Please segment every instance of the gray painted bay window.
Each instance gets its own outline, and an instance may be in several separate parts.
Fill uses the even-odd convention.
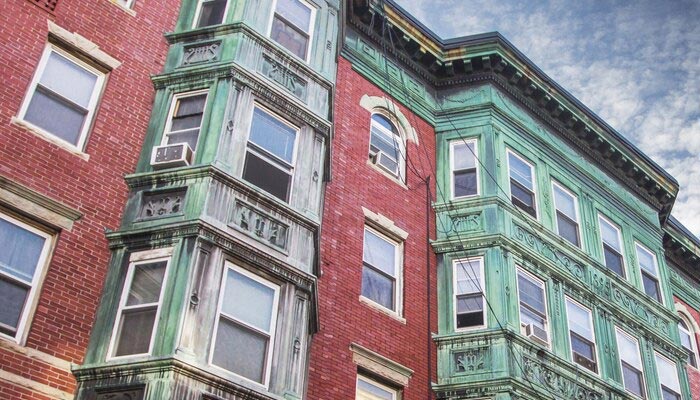
[[[301,59],[307,61],[311,42],[315,13],[316,9],[304,1],[300,0],[277,0],[275,10],[272,19],[270,31],[270,38],[275,41]]]
[[[129,265],[112,338],[110,354],[112,358],[128,356],[152,354],[153,339],[156,335],[158,318],[160,313],[164,287],[170,258],[166,257],[147,259],[140,259],[139,253],[135,253],[136,259]]]
[[[232,264],[227,262],[224,274],[219,302],[219,311],[214,334],[214,345],[211,352],[211,364],[226,370],[253,382],[267,386],[269,381],[279,298],[279,286]]]
[[[243,179],[287,203],[290,197],[295,159],[295,144],[298,133],[298,128],[294,127],[266,110],[256,106],[253,113],[243,172]]]

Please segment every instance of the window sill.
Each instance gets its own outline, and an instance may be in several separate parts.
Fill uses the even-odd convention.
[[[368,306],[373,309],[378,311],[392,318],[405,325],[406,325],[406,319],[402,317],[395,312],[384,307],[365,297],[360,294],[359,299],[360,303],[362,303]]]
[[[83,152],[76,147],[64,141],[36,126],[28,122],[13,116],[10,121],[11,124],[20,127],[53,144],[86,161],[90,158],[89,154]]]
[[[136,16],[136,12],[133,9],[129,8],[126,7],[118,3],[117,0],[107,0],[110,2],[121,9],[128,14],[134,17]]]
[[[371,167],[396,183],[406,190],[408,190],[408,189],[407,185],[396,177],[374,163],[370,162],[369,157],[365,163]]]

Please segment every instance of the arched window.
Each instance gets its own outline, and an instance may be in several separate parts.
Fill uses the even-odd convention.
[[[389,118],[379,113],[374,113],[371,118],[370,135],[370,144],[369,157],[372,162],[396,177],[403,180],[405,166],[404,162],[405,158],[405,149],[404,142],[395,124],[391,122]]]
[[[698,367],[697,350],[697,345],[695,335],[691,327],[692,325],[688,322],[686,317],[684,314],[680,314],[681,320],[678,325],[679,332],[682,346],[684,347],[688,355],[687,363],[697,368]]]

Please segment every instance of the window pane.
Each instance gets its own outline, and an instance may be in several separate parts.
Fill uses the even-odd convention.
[[[520,301],[528,305],[533,309],[540,312],[542,315],[546,314],[546,308],[543,287],[536,282],[531,280],[520,272],[518,275],[518,285]]]
[[[274,308],[275,294],[274,289],[229,268],[226,280],[224,299],[222,305],[222,311],[230,316],[269,333],[271,329],[272,313]]]
[[[638,343],[633,339],[624,334],[618,331],[616,333],[618,348],[620,359],[624,361],[633,367],[641,370],[641,360],[639,352]]]
[[[147,309],[141,309],[137,311],[125,311],[122,316],[115,353],[115,356],[119,356],[135,354],[141,354],[148,353],[156,314],[158,308],[149,308]]]
[[[0,308],[0,331],[13,336],[19,324],[19,320],[29,291],[28,288],[12,283],[0,278],[0,304],[3,304]]]
[[[371,383],[366,381],[362,379],[358,379],[357,384],[357,393],[356,400],[393,400],[395,392],[391,392]]]
[[[223,22],[224,13],[226,5],[227,0],[211,0],[209,1],[204,1],[201,6],[200,15],[199,19],[197,23],[196,27],[203,27],[220,24]]]
[[[176,133],[167,133],[167,144],[187,143],[192,150],[196,150],[196,146],[198,141],[199,129],[195,129],[193,130],[183,131]]]
[[[126,304],[128,306],[152,303],[158,303],[167,263],[166,261],[156,262],[157,263],[139,264],[134,266],[134,271],[130,289]]]
[[[291,164],[292,160],[296,134],[296,130],[288,126],[269,114],[258,108],[255,108],[250,132],[249,140],[270,153]]]
[[[247,151],[243,175],[243,179],[276,197],[284,201],[288,201],[288,197],[291,180],[291,175],[254,154]]]
[[[307,35],[299,31],[292,26],[288,24],[276,15],[275,15],[272,26],[271,35],[271,39],[275,41],[297,56],[302,59],[306,59],[307,49],[309,40]]]
[[[24,119],[29,122],[74,145],[78,144],[80,134],[87,114],[87,110],[80,109],[68,104],[66,101],[56,98],[54,94],[45,93],[38,85],[25,113]]]
[[[589,340],[593,341],[593,332],[590,323],[590,312],[577,304],[567,300],[567,311],[569,326],[570,330]]]
[[[380,151],[388,156],[394,160],[398,160],[399,154],[398,141],[398,137],[394,135],[388,136],[386,132],[372,126],[371,133],[370,144],[373,151]]]
[[[200,127],[205,104],[207,98],[207,94],[200,94],[200,95],[177,98],[170,131],[174,131],[186,129],[196,128]]]
[[[480,293],[475,295],[465,295],[457,297],[456,313],[457,319],[457,328],[460,328],[476,326],[480,326],[484,324],[483,311],[483,298]]]
[[[624,277],[624,269],[622,256],[616,251],[610,247],[606,244],[603,245],[604,251],[605,265],[611,270],[619,275],[619,276]]]
[[[677,372],[676,364],[671,362],[665,358],[660,356],[655,353],[655,356],[659,379],[663,386],[676,392],[680,392],[680,384]]]
[[[576,203],[574,197],[555,184],[553,187],[556,209],[562,212],[572,220],[576,221]]]
[[[311,9],[298,0],[278,0],[276,12],[285,18],[285,19],[304,31],[309,32],[309,24],[312,12]]]
[[[468,142],[466,143],[458,143],[453,146],[453,166],[454,170],[469,169],[476,168],[475,149],[475,142]]]
[[[607,244],[619,252],[621,248],[619,236],[619,232],[616,227],[615,227],[602,218],[599,218],[600,229],[603,242]]]
[[[532,167],[517,157],[512,153],[508,153],[509,161],[509,169],[510,177],[518,182],[528,189],[532,191],[534,190]]]
[[[395,280],[384,275],[370,267],[364,265],[362,271],[362,296],[363,296],[385,307],[392,310],[394,309],[394,288]]]
[[[51,52],[47,61],[47,64],[39,81],[41,85],[59,94],[67,99],[83,108],[87,108],[97,80],[97,76],[55,52]]]
[[[478,193],[477,180],[477,176],[476,169],[473,169],[454,173],[454,187],[453,189],[454,197],[458,197],[474,195]]]
[[[574,222],[558,212],[557,213],[557,226],[559,235],[574,245],[579,246],[578,225]]]
[[[592,361],[596,359],[595,354],[595,348],[593,344],[589,341],[575,334],[570,335],[572,349],[575,353],[579,354]]]
[[[0,271],[4,272],[28,283],[31,283],[46,239],[32,232],[3,219],[0,218],[0,254]]]
[[[642,272],[642,277],[644,289],[646,294],[660,302],[662,300],[661,297],[658,281],[656,279],[645,272]]]
[[[542,315],[537,313],[533,311],[526,306],[522,305],[520,307],[520,317],[521,323],[527,325],[531,324],[540,328],[546,331],[546,319]]]
[[[398,134],[398,132],[395,126],[384,116],[380,114],[373,114],[371,117],[371,123],[372,125],[377,124],[382,127],[391,132],[394,134]]]
[[[481,262],[476,260],[472,260],[470,261],[460,261],[455,263],[455,277],[457,285],[457,294],[476,293],[481,293],[480,281],[481,267]]]
[[[363,261],[382,271],[391,276],[395,276],[396,260],[395,262],[396,249],[396,245],[380,237],[371,231],[365,229],[364,238],[364,242]]]
[[[511,189],[512,200],[513,204],[522,209],[527,213],[536,218],[536,214],[534,200],[534,194],[515,182],[511,181],[510,189]]]
[[[681,398],[680,394],[678,394],[666,388],[662,387],[662,395],[663,400],[681,400]]]
[[[637,243],[636,248],[636,252],[638,259],[639,264],[641,268],[642,268],[654,276],[658,275],[657,274],[656,262],[655,257],[652,253],[641,247]]]
[[[640,371],[630,366],[623,362],[622,365],[623,379],[624,385],[626,390],[640,397],[644,397],[643,379]]]
[[[220,318],[214,350],[213,354],[212,363],[236,374],[257,382],[262,383],[265,369],[265,362],[267,355],[268,337],[241,326],[225,318]]]

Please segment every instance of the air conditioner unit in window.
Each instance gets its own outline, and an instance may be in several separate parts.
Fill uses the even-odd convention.
[[[370,149],[369,158],[373,164],[378,166],[392,174],[398,176],[398,163],[392,159],[387,155],[380,150]]]
[[[156,169],[172,168],[175,167],[188,166],[192,164],[193,155],[193,151],[187,143],[179,143],[154,147],[151,160],[151,165]]]
[[[531,324],[526,324],[528,325],[524,325],[524,332],[527,337],[537,342],[546,346],[548,345],[548,336],[547,331],[535,325]]]
[[[593,361],[582,355],[575,352],[573,354],[573,358],[574,362],[594,372],[597,372],[597,367],[596,362]]]

